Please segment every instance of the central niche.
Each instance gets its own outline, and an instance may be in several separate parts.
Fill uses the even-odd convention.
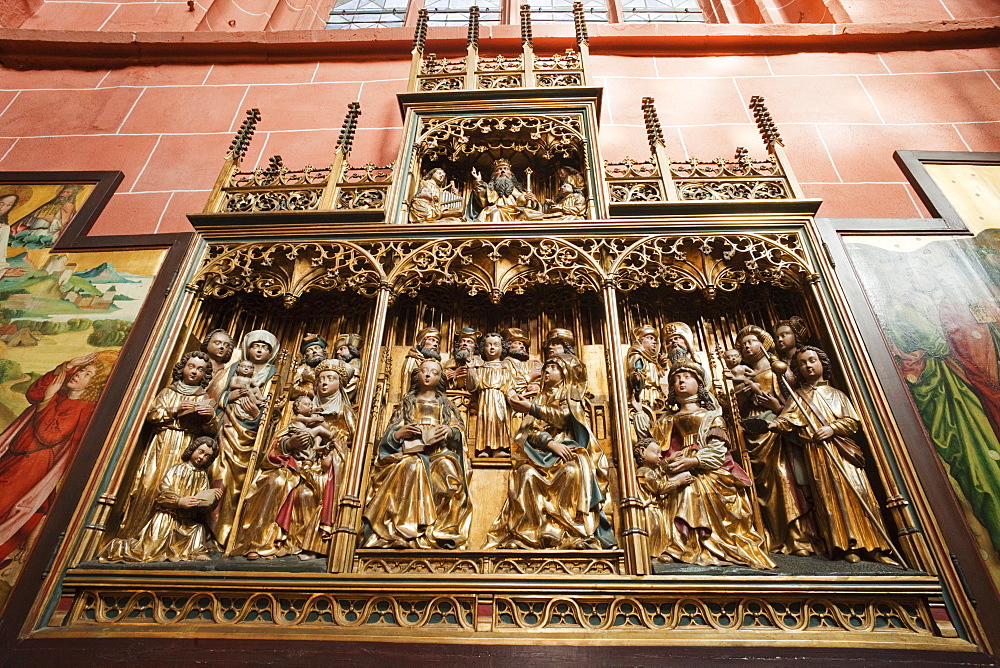
[[[581,220],[595,217],[595,194],[591,178],[592,160],[585,137],[585,122],[583,113],[553,113],[545,115],[501,116],[420,117],[407,170],[407,181],[404,187],[405,219],[412,223],[439,222],[495,222],[509,220]],[[490,215],[484,195],[486,190],[510,193],[510,187],[520,200],[504,214]]]
[[[487,535],[505,503],[512,467],[513,438],[522,417],[514,412],[507,413],[507,439],[502,443],[485,422],[496,417],[483,415],[485,403],[481,399],[483,382],[469,382],[470,377],[482,378],[483,359],[491,355],[483,349],[488,334],[495,333],[504,337],[504,351],[513,340],[523,343],[527,354],[519,368],[539,372],[547,354],[547,338],[554,331],[586,368],[586,395],[582,403],[594,437],[609,465],[605,515],[611,519],[617,514],[618,474],[611,436],[607,358],[603,330],[603,306],[595,291],[580,291],[565,285],[529,286],[520,294],[511,292],[502,296],[481,292],[471,295],[465,287],[437,284],[399,298],[388,312],[386,347],[389,362],[383,372],[387,388],[371,440],[376,443],[390,421],[391,413],[408,389],[413,353],[429,336],[436,336],[445,371],[451,375],[447,395],[460,412],[466,428],[465,455],[470,466],[469,495],[473,499],[471,526],[467,550],[482,551],[487,545]],[[536,397],[541,380],[535,379],[516,389],[530,397]],[[475,342],[472,350],[462,349],[471,340]]]

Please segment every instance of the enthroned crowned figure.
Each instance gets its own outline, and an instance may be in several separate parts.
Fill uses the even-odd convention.
[[[473,197],[470,203],[473,215],[469,218],[478,222],[505,222],[541,219],[543,214],[536,196],[514,178],[510,162],[505,159],[497,159],[493,165],[491,179],[488,183],[484,182],[478,170],[473,169],[471,173],[473,181]]]

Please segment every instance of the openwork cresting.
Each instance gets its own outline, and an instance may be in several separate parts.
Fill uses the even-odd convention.
[[[234,139],[216,190],[206,208],[206,212],[243,213],[274,212],[304,212],[335,209],[346,211],[384,211],[386,196],[393,177],[393,165],[378,167],[370,163],[362,167],[352,167],[348,162],[361,113],[360,105],[357,101],[349,103],[331,166],[317,168],[309,165],[299,169],[291,169],[285,166],[280,155],[270,157],[268,167],[259,167],[251,171],[240,171],[239,166],[261,117],[257,108],[247,111],[248,116]]]
[[[210,297],[226,297],[239,292],[257,292],[269,297],[279,297],[290,307],[307,291],[352,290],[371,298],[383,284],[389,286],[394,294],[415,295],[431,285],[458,285],[472,295],[485,292],[497,304],[505,293],[519,294],[538,284],[568,285],[579,291],[600,291],[607,283],[626,293],[644,285],[669,287],[684,292],[699,291],[710,300],[720,291],[733,291],[743,284],[769,283],[781,287],[801,286],[817,277],[815,271],[804,257],[798,235],[790,234],[656,235],[608,239],[547,237],[497,240],[457,238],[425,241],[362,243],[341,242],[215,245],[191,287]]]
[[[488,631],[599,631],[620,633],[673,630],[721,632],[760,631],[793,634],[809,633],[818,641],[824,634],[849,633],[861,637],[872,633],[902,636],[933,636],[933,624],[925,607],[886,597],[831,598],[804,596],[749,597],[734,595],[643,597],[626,595],[545,597],[501,594],[491,600],[471,594],[444,595],[426,594],[232,593],[86,590],[79,597],[67,620],[69,626],[137,627],[154,625],[164,627],[224,626],[326,628],[384,630],[476,630],[477,603],[486,601],[491,619],[487,620]],[[453,570],[453,574],[471,571]]]
[[[780,138],[774,123],[759,97],[752,98],[751,106],[769,153],[764,159],[751,158],[744,147],[737,148],[734,158],[671,160],[667,154],[664,134],[652,97],[643,97],[642,112],[652,156],[647,159],[625,158],[617,162],[605,161],[604,172],[612,205],[691,200],[767,200],[796,198],[797,185],[784,165]]]

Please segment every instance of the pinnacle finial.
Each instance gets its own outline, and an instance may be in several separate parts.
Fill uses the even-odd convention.
[[[578,0],[573,3],[573,15],[576,34],[576,38],[578,45],[589,45],[589,39],[584,14],[583,3]]]
[[[662,129],[652,97],[642,97],[642,108],[644,121],[646,128],[648,141],[651,148],[655,148],[657,145],[661,146],[665,145]]]
[[[469,21],[468,30],[467,47],[473,47],[478,48],[480,21],[480,10],[478,6],[474,4],[469,11]]]
[[[338,141],[338,149],[346,155],[349,154],[352,146],[359,116],[361,114],[359,101],[349,103],[347,112]]]
[[[753,114],[760,134],[766,147],[770,148],[775,145],[784,146],[776,126],[769,112],[764,104],[764,100],[762,96],[752,96],[749,107]]]
[[[246,111],[247,118],[242,123],[240,128],[230,146],[230,155],[237,164],[241,163],[255,131],[256,123],[261,120],[261,115],[259,109],[253,108]]]
[[[417,52],[423,54],[425,47],[427,34],[428,10],[423,8],[418,11],[417,21],[414,34],[414,48]]]
[[[529,4],[523,4],[520,8],[520,19],[521,27],[522,45],[530,46],[533,42],[532,32],[531,15],[530,16],[531,9]]]

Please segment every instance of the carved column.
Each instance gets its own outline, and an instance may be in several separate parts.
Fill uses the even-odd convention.
[[[341,486],[336,526],[329,553],[328,568],[330,572],[344,572],[350,570],[361,523],[361,515],[366,487],[364,478],[368,456],[368,445],[372,439],[369,433],[373,426],[372,421],[374,410],[376,383],[388,311],[392,298],[391,286],[383,283],[378,289],[374,311],[365,344],[356,430],[353,440],[349,459]]]
[[[604,332],[605,344],[610,364],[609,391],[614,414],[613,426],[614,442],[617,446],[620,498],[620,534],[626,555],[626,568],[628,573],[642,575],[650,573],[650,563],[644,513],[639,497],[634,460],[631,453],[631,434],[627,408],[628,404],[624,379],[622,375],[625,365],[621,350],[619,312],[616,289],[612,283],[606,282],[602,289],[605,312]]]

